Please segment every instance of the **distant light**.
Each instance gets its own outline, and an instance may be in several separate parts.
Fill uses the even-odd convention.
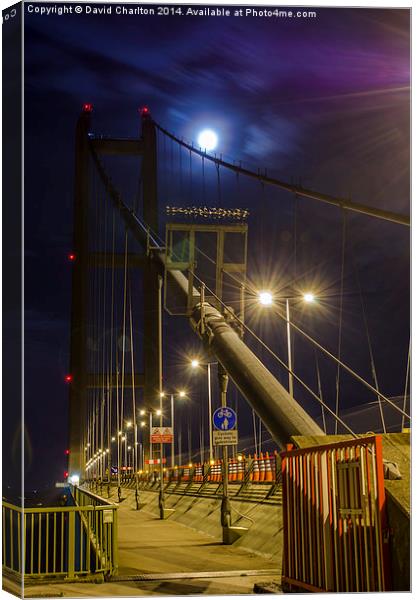
[[[157,411],[156,409],[156,414],[157,416],[161,416],[162,412],[159,408]]]
[[[89,103],[84,103],[82,109],[84,113],[92,113],[93,109],[93,104]]]
[[[74,485],[74,486],[79,485],[80,479],[79,475],[78,474],[74,474],[69,478],[69,482]],[[68,472],[66,476],[68,477]]]
[[[145,421],[141,421],[140,424],[141,427],[145,427],[146,424]]]
[[[122,431],[119,431],[118,434],[120,437],[122,435]]]
[[[121,439],[121,441],[125,441],[126,439],[126,438],[124,435]]]
[[[67,374],[65,377],[65,382],[67,383],[71,383],[73,380],[73,376],[71,374]]]
[[[214,150],[217,146],[218,142],[218,137],[216,133],[210,129],[206,129],[201,132],[198,137],[198,142],[199,146],[205,150],[210,151]]]
[[[129,452],[132,448],[131,446],[128,446],[128,447]]]
[[[193,359],[191,362],[191,366],[194,368],[197,368],[199,365],[199,361],[197,359]]]
[[[130,421],[127,421],[126,425],[129,429],[132,425],[132,421],[128,420]]]
[[[116,439],[114,435],[111,439],[112,442],[116,441]]]
[[[259,302],[261,304],[265,306],[269,306],[272,305],[273,301],[273,297],[271,293],[267,291],[261,291],[258,296]]]
[[[191,463],[190,462],[188,466],[191,468],[192,468],[193,464]]]
[[[146,413],[146,411],[142,409],[141,411],[140,409],[140,416],[144,416]]]
[[[237,458],[238,462],[241,462],[243,460],[243,456],[239,454],[238,453]]]
[[[183,390],[182,389],[179,393],[179,396],[182,398],[186,396],[186,392]]]
[[[106,450],[106,453],[109,453],[110,449],[108,447]]]
[[[160,398],[164,398],[165,397],[165,393],[164,392],[160,392]]]
[[[67,472],[69,471],[64,471],[64,477],[65,479],[68,478],[69,473]]]
[[[304,301],[308,303],[311,303],[315,301],[315,297],[314,294],[310,293],[305,293],[303,296]]]
[[[146,118],[150,117],[150,111],[149,107],[145,106],[139,109],[140,115],[141,113],[142,118]]]
[[[68,260],[72,262],[76,260],[76,255],[73,253],[69,253],[68,256]]]
[[[70,450],[68,449],[65,450],[65,455],[69,455],[70,454]]]

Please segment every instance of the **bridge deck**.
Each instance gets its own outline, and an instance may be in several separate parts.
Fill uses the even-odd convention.
[[[114,581],[101,584],[79,583],[60,583],[26,587],[25,597],[38,597],[45,594],[77,597],[100,596],[112,597],[119,596],[210,594],[220,595],[253,593],[254,584],[267,580],[278,579],[271,571],[278,571],[278,566],[276,562],[230,546],[225,546],[211,536],[194,530],[174,521],[161,521],[143,507],[140,511],[134,510],[133,491],[124,489],[123,496],[127,498],[121,502],[118,512],[119,530],[119,574]],[[245,574],[258,570],[257,574]],[[139,580],[148,576],[151,580]],[[113,489],[112,501],[116,500]]]

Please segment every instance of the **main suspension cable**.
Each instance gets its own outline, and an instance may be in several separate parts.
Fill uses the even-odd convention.
[[[189,144],[180,139],[155,122],[156,127],[159,131],[185,148],[191,153],[194,153],[214,163],[218,166],[224,167],[236,173],[240,173],[246,176],[280,188],[293,194],[336,206],[348,210],[402,225],[410,226],[410,218],[397,213],[376,208],[363,204],[353,202],[345,198],[339,198],[311,190],[298,185],[291,184],[275,178],[253,171],[223,160]]]

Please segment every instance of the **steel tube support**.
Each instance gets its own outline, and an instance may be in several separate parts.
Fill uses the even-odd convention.
[[[206,332],[204,336],[200,336],[216,357],[244,396],[259,416],[279,446],[283,448],[293,435],[323,435],[323,431],[275,378],[270,372],[245,344],[217,309],[208,304],[205,308]],[[194,315],[191,320],[194,329],[198,332],[199,307],[196,306]]]

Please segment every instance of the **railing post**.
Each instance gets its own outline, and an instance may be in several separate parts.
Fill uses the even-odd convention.
[[[68,514],[69,518],[68,525],[68,534],[67,551],[68,563],[67,567],[68,571],[68,578],[73,578],[75,574],[75,511],[70,511]]]
[[[117,509],[113,509],[112,537],[112,573],[113,575],[117,574],[118,570],[118,514]]]

